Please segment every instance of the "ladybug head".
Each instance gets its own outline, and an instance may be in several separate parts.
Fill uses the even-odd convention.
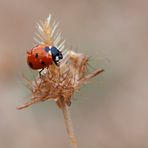
[[[59,60],[63,59],[63,55],[62,54],[56,47],[52,46],[53,47],[46,46],[44,49],[45,51],[49,53],[50,52],[52,56],[52,58],[55,64],[58,66],[58,64]]]

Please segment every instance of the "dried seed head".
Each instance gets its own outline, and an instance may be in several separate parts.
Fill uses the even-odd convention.
[[[61,39],[61,35],[60,33],[56,31],[58,26],[57,23],[51,23],[51,15],[49,15],[45,22],[41,22],[41,24],[38,24],[38,29],[37,38],[34,38],[38,45],[39,44],[44,44],[53,45],[59,49],[62,53],[64,58],[60,62],[59,66],[57,66],[53,64],[43,71],[43,73],[41,77],[37,76],[34,81],[32,81],[31,85],[31,89],[32,93],[31,102],[30,102],[18,107],[18,109],[26,108],[27,107],[33,104],[41,101],[50,100],[54,100],[61,109],[64,105],[70,105],[71,103],[71,98],[75,91],[79,90],[81,85],[87,82],[88,80],[102,72],[104,71],[102,70],[97,70],[90,74],[86,75],[86,69],[88,62],[88,57],[83,54],[74,52],[74,51],[66,49],[64,45],[65,41]]]

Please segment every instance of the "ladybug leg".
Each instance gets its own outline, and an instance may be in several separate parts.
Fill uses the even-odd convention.
[[[39,73],[40,78],[42,75],[43,74],[41,74],[44,69],[44,68],[40,70]]]

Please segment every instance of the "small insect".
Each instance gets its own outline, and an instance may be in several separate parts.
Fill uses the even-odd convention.
[[[53,64],[53,62],[58,66],[59,66],[58,62],[62,59],[63,59],[63,55],[62,54],[57,48],[53,46],[43,45],[38,45],[36,46],[27,52],[27,62],[30,68],[34,70],[37,70],[42,69],[39,72],[39,73],[41,77],[41,73],[44,69],[45,68],[49,67],[49,65]]]

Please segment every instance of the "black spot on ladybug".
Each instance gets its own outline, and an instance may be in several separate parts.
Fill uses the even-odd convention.
[[[45,66],[45,62],[43,61],[41,61],[41,63],[44,67]]]
[[[36,53],[35,56],[35,58],[38,58],[38,53]]]
[[[29,61],[29,65],[32,69],[33,68],[33,64],[30,62]]]

